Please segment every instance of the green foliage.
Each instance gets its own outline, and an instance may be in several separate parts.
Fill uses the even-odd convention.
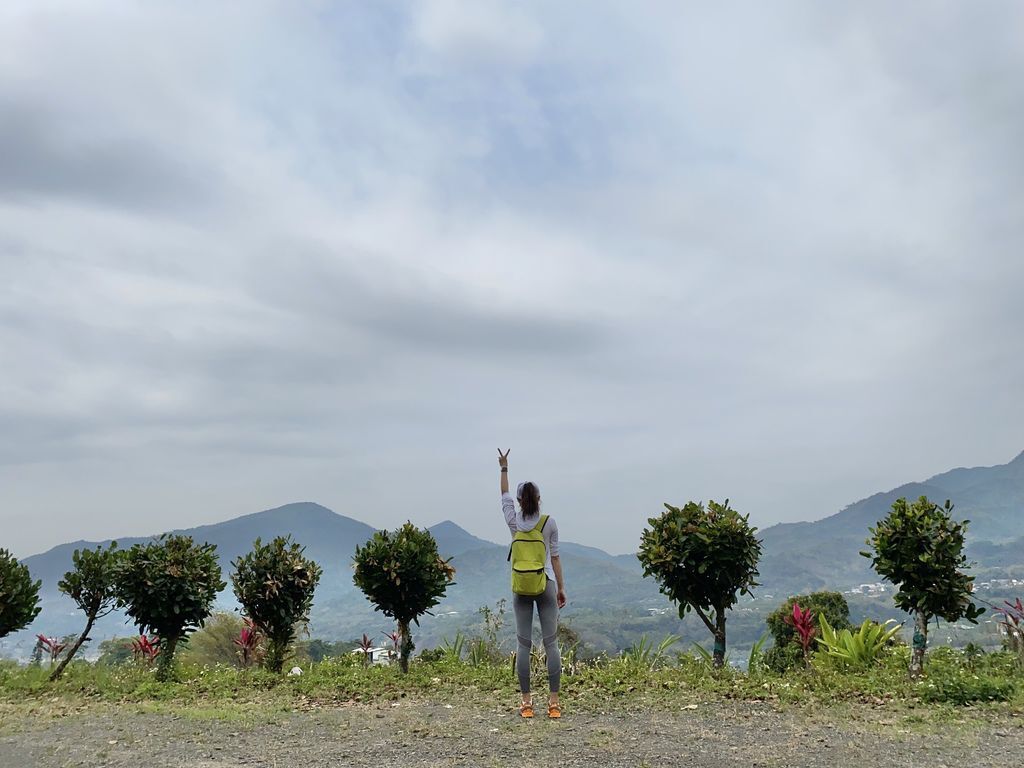
[[[443,639],[441,647],[438,649],[441,653],[439,660],[445,660],[451,662],[461,662],[464,650],[467,644],[466,638],[461,631],[457,631],[454,640],[450,641],[446,638]]]
[[[8,550],[0,548],[0,638],[26,627],[34,620],[41,610],[39,598],[40,581],[33,582],[28,568],[17,560]]]
[[[96,663],[101,666],[115,666],[129,662],[133,659],[132,637],[115,637],[100,642],[98,649],[100,653]]]
[[[414,647],[411,636],[410,624],[414,622],[418,625],[418,617],[438,604],[443,597],[454,576],[454,568],[439,556],[436,541],[428,531],[416,528],[410,521],[394,532],[379,531],[362,546],[357,546],[353,560],[355,568],[354,581],[378,610],[397,621],[402,638],[400,650],[400,665],[403,672],[408,672],[408,659]]]
[[[729,667],[729,656],[727,653],[723,659],[722,664],[718,664],[714,654],[699,644],[694,642],[692,646],[696,654],[696,660],[701,664],[711,667]],[[687,657],[680,656],[680,661]]]
[[[471,664],[492,663],[500,663],[506,659],[507,655],[501,647],[500,634],[505,622],[505,610],[506,600],[503,598],[498,601],[493,609],[489,606],[482,606],[477,612],[482,617],[483,625],[480,634],[471,638],[469,644],[468,660]]]
[[[952,676],[931,677],[920,685],[921,699],[928,703],[946,703],[962,706],[980,702],[1009,701],[1017,688],[1013,681],[984,675],[968,674],[957,674]]]
[[[196,545],[190,536],[164,534],[148,544],[136,544],[125,554],[118,578],[118,597],[120,603],[142,632],[152,632],[161,639],[157,679],[166,680],[171,676],[175,650],[178,644],[206,621],[216,596],[227,585],[221,579],[221,570],[215,553],[216,547],[210,544]]]
[[[853,632],[849,629],[843,629],[837,632],[823,614],[819,614],[818,620],[822,635],[816,640],[826,651],[825,658],[828,663],[834,663],[844,667],[863,669],[877,662],[886,646],[901,629],[901,625],[891,620],[882,625],[870,620],[865,620],[857,631]]]
[[[180,653],[181,663],[211,666],[219,664],[236,667],[243,667],[239,652],[239,647],[236,642],[245,628],[245,622],[242,617],[234,613],[219,611],[214,613],[204,622],[203,627],[190,636],[187,646]]]
[[[307,623],[315,589],[322,574],[321,568],[313,561],[304,556],[304,548],[289,537],[277,537],[265,546],[258,537],[251,552],[236,559],[232,564],[236,571],[231,576],[234,592],[244,613],[265,637],[267,642],[266,665],[272,672],[280,672],[296,634],[295,625]]]
[[[627,664],[639,668],[649,670],[658,668],[666,663],[668,650],[680,640],[680,636],[668,634],[656,647],[653,641],[648,641],[647,636],[643,634],[640,639],[623,651],[622,658]]]
[[[67,571],[58,583],[58,589],[73,600],[86,615],[86,625],[80,636],[74,641],[61,663],[53,672],[51,679],[57,679],[85,641],[95,621],[113,611],[117,604],[117,579],[124,552],[118,549],[116,542],[112,542],[106,549],[99,545],[94,549],[75,550],[72,555],[73,570]]]
[[[350,643],[344,641],[332,642],[317,638],[296,643],[295,652],[296,659],[307,659],[315,664],[328,659],[342,657],[358,645],[358,642]]]
[[[747,667],[748,674],[755,675],[763,671],[765,667],[765,657],[764,646],[771,635],[766,631],[752,646],[748,656]]]
[[[787,617],[792,616],[793,606],[798,605],[803,609],[809,609],[814,616],[824,615],[830,624],[837,632],[851,627],[849,619],[849,607],[846,599],[841,593],[832,591],[821,591],[790,597],[765,618],[766,624],[777,648],[792,643],[799,643],[793,624],[787,623]]]
[[[964,551],[967,522],[957,523],[951,517],[953,506],[948,500],[942,508],[923,496],[911,504],[904,497],[896,500],[889,515],[870,530],[871,536],[867,541],[873,552],[862,552],[862,556],[869,557],[876,572],[899,587],[894,599],[900,609],[929,617],[938,616],[952,623],[964,618],[973,623],[985,612],[970,601],[973,579],[962,571],[968,564]]]
[[[680,618],[692,609],[715,636],[715,664],[720,667],[724,662],[725,646],[725,611],[734,605],[739,594],[748,594],[756,584],[757,566],[761,552],[761,544],[745,516],[730,508],[727,499],[723,505],[711,500],[707,506],[690,501],[681,509],[665,503],[666,510],[661,516],[647,520],[650,527],[644,530],[638,555],[646,576],[653,576],[659,584],[660,591],[678,605]],[[714,610],[714,624],[707,615]]]
[[[506,707],[517,697],[517,683],[507,660],[499,666],[417,658],[405,675],[396,666],[374,665],[364,669],[357,653],[306,666],[301,677],[286,677],[259,669],[189,665],[183,658],[174,681],[160,684],[142,664],[110,666],[80,662],[70,666],[61,680],[48,684],[46,670],[0,662],[0,708],[6,713],[20,706],[31,712],[72,703],[109,702],[124,706],[138,701],[146,708],[182,712],[188,715],[218,712],[229,718],[244,716],[257,725],[268,712],[278,713],[318,704],[332,707],[343,701],[393,702],[404,696],[440,701],[482,702],[493,708]],[[647,713],[661,705],[675,712],[684,705],[727,699],[773,702],[834,709],[838,717],[850,713],[846,705],[867,702],[888,709],[887,717],[908,709],[915,718],[928,717],[948,723],[949,707],[924,707],[922,701],[947,701],[951,704],[989,701],[974,717],[984,717],[990,712],[1015,713],[1024,705],[1024,674],[1016,665],[1015,655],[1005,652],[988,653],[975,661],[976,669],[969,669],[963,653],[941,647],[930,653],[927,678],[916,683],[906,678],[907,646],[886,647],[878,663],[864,670],[823,668],[808,672],[749,675],[732,668],[716,670],[689,655],[681,655],[678,663],[647,670],[619,658],[600,657],[563,672],[563,691],[577,712],[606,712],[611,707]]]
[[[801,668],[805,666],[805,660],[801,647],[797,644],[792,642],[786,645],[769,648],[764,654],[763,661],[764,666],[770,671],[781,674],[796,668]]]

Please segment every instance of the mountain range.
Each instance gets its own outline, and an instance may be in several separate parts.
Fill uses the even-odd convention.
[[[829,517],[812,522],[778,524],[758,532],[763,544],[759,594],[779,597],[825,587],[840,589],[880,581],[860,554],[870,527],[887,514],[895,498],[926,495],[934,501],[954,500],[956,517],[970,518],[968,552],[979,578],[1024,578],[1024,532],[1020,521],[1024,502],[1024,452],[1008,464],[992,467],[961,468],[870,496]],[[179,532],[216,545],[226,577],[233,559],[249,550],[254,539],[291,534],[324,569],[311,617],[312,630],[317,636],[335,639],[358,637],[363,631],[388,623],[352,584],[351,559],[355,547],[369,539],[375,528],[311,502],[301,502]],[[650,579],[644,579],[636,555],[612,555],[593,547],[563,541],[560,551],[573,599],[564,616],[578,615],[595,646],[614,646],[644,624],[633,619],[675,613]],[[422,642],[436,642],[473,622],[480,606],[491,606],[508,594],[507,547],[476,537],[449,520],[430,527],[441,553],[456,566],[456,581],[433,616],[423,619]],[[56,636],[79,630],[82,615],[55,587],[70,566],[72,551],[106,542],[77,541],[24,559],[34,577],[42,580],[43,611],[30,628],[1,642],[0,651],[23,653],[37,631]],[[116,614],[97,627],[94,638],[133,633]],[[221,608],[236,608],[229,589],[221,597]],[[602,616],[614,621],[621,632],[605,632]],[[149,539],[136,537],[117,540],[123,548]]]

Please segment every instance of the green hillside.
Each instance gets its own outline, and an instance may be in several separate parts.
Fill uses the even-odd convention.
[[[896,498],[926,495],[935,500],[952,499],[957,516],[970,519],[968,554],[977,562],[978,581],[1024,577],[1024,539],[1020,515],[1024,505],[1024,453],[1004,466],[956,469],[868,497],[818,521],[775,525],[761,531],[763,554],[758,599],[740,606],[733,620],[734,642],[748,642],[761,633],[761,615],[788,595],[823,588],[844,590],[880,581],[860,554],[871,526],[884,516]],[[374,527],[306,501],[184,531],[198,540],[216,544],[226,573],[231,560],[249,549],[254,538],[291,534],[324,569],[311,616],[314,635],[340,640],[385,630],[388,623],[352,584],[350,564],[354,548],[371,537]],[[652,635],[673,632],[692,640],[702,640],[704,630],[691,621],[681,622],[651,580],[644,579],[636,555],[613,555],[589,546],[563,541],[561,548],[571,602],[563,614],[597,647],[614,650],[645,632]],[[431,527],[443,556],[453,558],[457,580],[433,616],[424,617],[419,638],[423,648],[479,623],[478,610],[509,595],[507,547],[475,537],[449,520]],[[43,580],[43,612],[30,628],[1,642],[0,653],[25,656],[36,632],[60,635],[80,630],[81,616],[71,603],[57,592],[56,583],[70,566],[73,549],[95,546],[96,542],[74,542],[25,559],[34,576]],[[107,618],[93,633],[97,639],[134,632],[116,615]],[[235,606],[229,590],[221,595],[221,607],[231,611]],[[884,601],[864,607],[877,614],[887,610]],[[118,541],[125,547],[146,539],[129,537]]]

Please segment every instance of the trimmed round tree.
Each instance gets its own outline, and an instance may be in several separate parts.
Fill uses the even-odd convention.
[[[739,594],[747,594],[756,586],[757,566],[761,552],[761,544],[745,516],[730,508],[728,498],[722,505],[710,499],[706,507],[701,503],[689,502],[681,509],[665,503],[666,510],[662,515],[648,520],[650,527],[644,530],[638,555],[646,576],[653,576],[660,586],[660,591],[677,604],[681,619],[692,609],[714,636],[713,664],[717,668],[723,667],[726,649],[726,611],[736,603]]]
[[[378,610],[397,621],[400,636],[399,661],[402,672],[408,672],[408,660],[414,648],[409,624],[415,622],[418,626],[418,617],[439,603],[454,578],[454,568],[439,556],[435,538],[427,531],[416,528],[410,521],[394,532],[378,531],[364,546],[357,546],[354,557],[354,581]]]
[[[28,567],[21,563],[6,549],[0,548],[0,638],[26,627],[34,620],[41,610],[39,595],[41,581],[33,581]]]
[[[869,529],[871,536],[867,541],[872,551],[860,553],[871,560],[875,571],[898,587],[894,599],[897,607],[915,616],[915,628],[909,672],[913,678],[922,674],[927,641],[928,623],[932,617],[940,617],[951,623],[963,618],[974,624],[985,611],[971,602],[973,578],[960,570],[969,566],[964,550],[967,521],[955,522],[951,515],[953,506],[948,499],[943,507],[932,502],[925,495],[910,504],[904,497],[895,501],[888,516]]]
[[[86,626],[51,675],[51,681],[58,678],[86,640],[96,620],[107,615],[117,607],[117,583],[118,571],[124,552],[118,549],[115,541],[106,548],[98,546],[94,549],[75,550],[72,555],[73,569],[65,573],[57,588],[73,600],[86,615]]]
[[[281,672],[290,647],[295,640],[296,626],[308,621],[315,589],[322,574],[321,568],[313,561],[304,556],[304,548],[289,537],[277,537],[265,546],[258,537],[255,541],[252,551],[236,559],[232,564],[236,571],[231,576],[234,593],[247,617],[266,639],[267,647],[264,663],[273,672]]]
[[[202,626],[210,614],[215,597],[226,585],[222,579],[215,546],[208,543],[196,544],[190,536],[166,534],[147,544],[137,544],[127,551],[117,580],[118,600],[142,633],[154,633],[161,641],[158,659],[157,680],[166,681],[172,676],[175,649],[180,642],[187,641],[187,635]]]

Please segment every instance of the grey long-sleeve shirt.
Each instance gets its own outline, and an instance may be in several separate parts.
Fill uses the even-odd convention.
[[[518,531],[530,531],[537,523],[538,517],[523,520],[522,510],[518,508],[511,494],[505,491],[501,496],[502,508],[506,522],[512,536]],[[558,545],[559,541],[557,523],[550,515],[544,529],[543,536],[547,551],[546,572],[549,578],[554,579],[554,575],[551,558],[559,555]]]

